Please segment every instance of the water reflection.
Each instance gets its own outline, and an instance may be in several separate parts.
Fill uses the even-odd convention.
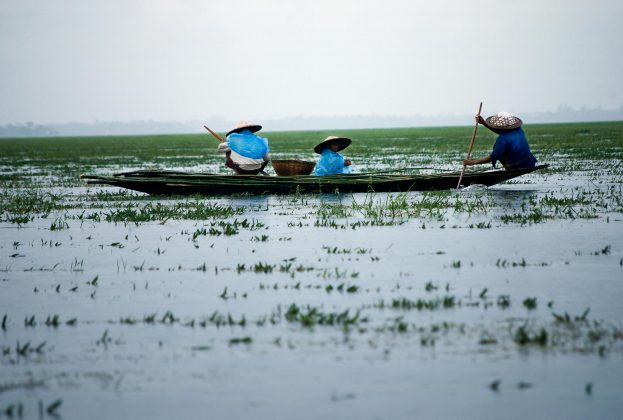
[[[518,208],[523,204],[527,202],[530,198],[536,196],[540,191],[536,189],[528,189],[524,190],[514,189],[513,190],[507,189],[488,189],[494,201],[503,207],[507,207]]]

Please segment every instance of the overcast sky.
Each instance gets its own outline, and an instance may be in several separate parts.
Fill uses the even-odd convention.
[[[479,100],[485,101],[485,115],[504,109],[515,113],[554,110],[561,106],[613,109],[623,106],[623,0],[497,0],[368,0],[0,0],[0,124],[32,121],[37,123],[88,122],[107,120],[188,120],[220,116],[232,120],[245,119],[257,121],[292,116],[455,114],[475,113]]]

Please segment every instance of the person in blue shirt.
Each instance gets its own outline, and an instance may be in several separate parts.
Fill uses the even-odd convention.
[[[338,174],[351,174],[351,160],[345,159],[338,152],[344,149],[350,145],[352,141],[351,139],[343,137],[330,136],[314,147],[314,151],[321,155],[321,156],[315,168],[314,175],[319,176]]]
[[[228,132],[226,136],[226,141],[222,143],[218,146],[218,152],[225,153],[226,160],[225,165],[233,170],[240,175],[256,175],[262,171],[270,160],[269,151],[268,140],[255,134],[263,127],[261,125],[251,124],[245,121],[240,121],[236,127]]]
[[[505,169],[529,168],[533,168],[537,161],[530,149],[524,132],[522,128],[522,120],[519,118],[507,112],[501,112],[496,115],[490,117],[485,120],[479,115],[476,116],[477,123],[482,124],[490,130],[498,134],[493,150],[489,156],[479,159],[468,159],[464,160],[464,165],[471,165],[482,164],[491,162],[495,168],[497,161],[501,162]]]

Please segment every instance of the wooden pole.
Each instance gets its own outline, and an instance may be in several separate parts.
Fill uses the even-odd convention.
[[[226,141],[222,138],[220,136],[205,125],[204,124],[204,128],[208,131],[217,139],[222,143]]]
[[[469,148],[466,159],[469,159],[471,154],[477,132],[478,126],[478,121],[476,121],[472,137],[470,143]],[[456,189],[458,190],[460,188],[461,182],[465,172],[466,168],[467,165],[464,164],[458,181]],[[477,115],[477,117],[479,117],[481,113],[483,103],[481,102],[480,101],[479,109]]]

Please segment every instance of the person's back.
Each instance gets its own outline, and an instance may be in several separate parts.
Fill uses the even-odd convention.
[[[532,153],[529,146],[523,128],[519,127],[512,130],[501,132],[496,140],[491,156],[493,165],[499,160],[506,169],[523,168],[531,168],[535,166],[537,160]]]
[[[244,157],[252,159],[263,159],[269,150],[267,139],[258,136],[249,130],[241,130],[243,131],[233,133],[227,137],[227,142],[231,151],[236,153]]]
[[[226,154],[226,166],[232,169],[238,174],[251,175],[255,175],[263,171],[264,168],[270,159],[268,152],[269,152],[268,140],[254,133],[262,129],[261,125],[252,124],[242,121],[238,126],[227,133],[227,141],[219,145],[218,151]]]

